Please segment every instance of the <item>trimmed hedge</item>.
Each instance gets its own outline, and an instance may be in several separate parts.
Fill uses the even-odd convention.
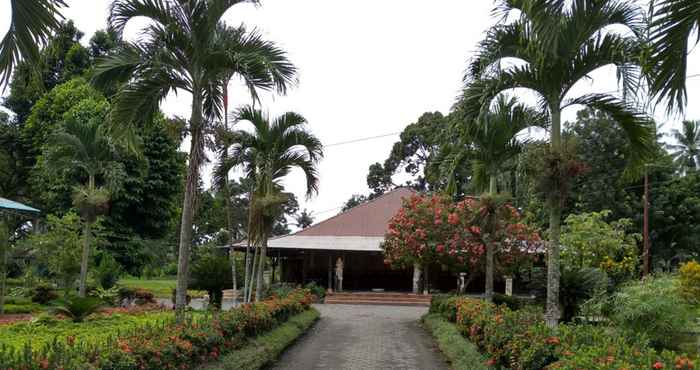
[[[256,370],[264,367],[275,361],[281,353],[303,334],[317,321],[320,315],[318,311],[312,308],[290,318],[289,321],[270,331],[257,337],[250,339],[243,347],[224,356],[216,363],[211,364],[202,368],[208,370]]]
[[[4,347],[0,349],[0,368],[5,369],[9,368],[30,370],[41,369],[187,369],[218,359],[220,355],[229,353],[243,345],[246,338],[263,333],[286,321],[292,316],[308,309],[314,297],[306,290],[298,290],[283,298],[275,298],[257,303],[244,305],[239,308],[213,315],[201,315],[193,317],[181,324],[169,321],[137,328],[125,333],[114,333],[114,337],[101,342],[87,341],[79,341],[74,337],[57,337],[37,348],[33,348],[28,343],[21,349]]]
[[[499,368],[508,368],[516,370],[551,369],[693,369],[693,361],[687,357],[668,351],[658,352],[650,346],[648,340],[642,337],[631,337],[611,327],[587,325],[560,325],[556,331],[547,327],[542,318],[542,313],[531,309],[512,310],[504,305],[499,306],[480,300],[461,297],[438,297],[431,307],[432,312],[438,313],[455,324],[460,333],[467,338],[489,357],[487,364]]]
[[[434,313],[423,316],[422,321],[427,328],[436,340],[441,351],[448,359],[453,370],[485,370],[489,368],[485,365],[486,359],[478,350],[475,345],[471,343],[462,336],[453,323],[451,323],[439,314]]]

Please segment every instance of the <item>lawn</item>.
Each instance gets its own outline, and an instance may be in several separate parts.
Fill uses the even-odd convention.
[[[119,284],[127,287],[145,289],[150,291],[158,298],[172,298],[172,292],[176,287],[176,279],[173,277],[156,278],[146,279],[132,277],[122,278],[119,282]],[[202,297],[205,293],[205,292],[193,290],[188,290],[189,294],[193,297]]]

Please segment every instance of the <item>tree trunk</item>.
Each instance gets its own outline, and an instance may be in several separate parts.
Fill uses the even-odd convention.
[[[83,237],[84,243],[81,258],[79,289],[79,297],[86,297],[87,274],[90,250],[91,236],[91,224],[92,222],[91,215],[84,215],[84,233]],[[88,187],[90,192],[93,192],[95,188],[95,180],[94,175],[89,175],[88,182]],[[96,205],[88,205],[93,207]]]
[[[256,275],[257,267],[257,262],[259,257],[259,253],[260,247],[258,246],[253,246],[254,250],[252,259],[251,264],[251,272],[247,297],[247,302],[251,302],[253,289]]]
[[[260,299],[264,284],[263,279],[264,281],[265,264],[266,260],[267,244],[267,232],[263,236],[261,249],[259,257],[259,267],[258,267],[255,297],[255,301],[258,302]]]
[[[494,264],[495,246],[493,238],[489,237],[486,241],[486,249],[485,294],[485,300],[489,302],[493,301],[494,287]],[[489,191],[489,195],[494,196],[497,192],[497,188],[496,177],[493,173],[490,177]]]
[[[184,312],[187,305],[186,299],[189,274],[189,266],[190,252],[192,237],[192,227],[195,209],[196,194],[198,189],[199,171],[201,160],[203,141],[201,106],[201,93],[195,85],[193,96],[192,111],[190,122],[191,143],[187,177],[186,181],[180,229],[176,299],[176,321],[181,322],[184,318]]]
[[[560,318],[559,299],[560,266],[559,249],[560,229],[561,207],[560,194],[553,194],[559,189],[552,189],[552,194],[549,201],[550,215],[550,241],[548,251],[547,276],[547,304],[545,317],[547,325],[552,328],[557,327]],[[553,154],[558,155],[562,154],[560,111],[558,105],[551,110],[552,115],[551,138],[551,149]]]
[[[224,194],[225,198],[226,216],[227,220],[227,228],[229,235],[229,253],[231,262],[232,280],[233,297],[233,301],[234,307],[237,302],[237,287],[236,264],[234,247],[233,246],[235,242],[235,238],[233,230],[232,212],[230,194],[228,186],[228,174],[225,177],[225,185],[223,189]]]

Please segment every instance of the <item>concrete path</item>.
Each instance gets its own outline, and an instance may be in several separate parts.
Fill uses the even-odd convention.
[[[358,305],[316,305],[321,314],[321,319],[311,330],[289,349],[284,354],[272,368],[276,370],[339,369],[345,370],[402,369],[431,370],[444,370],[449,369],[429,333],[420,326],[419,318],[428,311],[426,307],[367,306]]]

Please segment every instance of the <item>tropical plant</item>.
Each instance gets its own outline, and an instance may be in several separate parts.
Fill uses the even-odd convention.
[[[687,102],[686,81],[690,38],[693,33],[698,31],[700,27],[700,3],[694,0],[660,0],[651,2],[651,32],[650,36],[652,47],[648,68],[652,78],[651,91],[662,101],[668,101],[667,111],[683,111]]]
[[[482,199],[486,213],[482,215],[484,223],[495,227],[499,210],[503,210],[504,201],[494,197],[498,191],[497,179],[514,157],[521,153],[523,147],[528,141],[519,140],[517,136],[520,132],[530,127],[545,126],[545,117],[533,109],[517,103],[517,99],[500,95],[496,100],[494,107],[479,120],[473,121],[467,121],[465,125],[461,126],[462,136],[466,150],[464,155],[472,161],[473,181],[482,190],[488,190],[488,197]],[[485,293],[486,299],[490,301],[493,295],[495,239],[486,244]],[[454,193],[455,182],[451,180],[448,192]],[[489,231],[485,228],[485,233],[492,234],[497,230]],[[450,177],[455,180],[455,175]]]
[[[72,169],[77,168],[83,171],[87,178],[87,183],[74,188],[73,203],[79,211],[84,224],[79,289],[79,297],[85,297],[89,258],[92,241],[92,225],[97,221],[97,217],[105,213],[107,209],[111,192],[108,190],[116,188],[123,170],[120,164],[114,161],[114,146],[111,139],[106,133],[102,124],[93,118],[85,123],[72,118],[65,123],[63,129],[59,129],[53,136],[54,147],[46,153],[55,170]],[[107,187],[97,185],[98,176],[102,177],[108,185]]]
[[[76,297],[68,297],[55,301],[52,311],[57,314],[65,315],[74,322],[82,322],[85,318],[98,311],[104,304],[103,300],[97,297]]]
[[[13,69],[22,59],[27,58],[34,61],[38,61],[39,51],[39,46],[46,44],[52,32],[60,26],[62,16],[58,10],[67,4],[62,0],[10,0],[11,14],[10,27],[0,43],[0,85],[5,85],[9,81]]]
[[[304,209],[298,214],[294,215],[295,225],[300,228],[304,229],[312,225],[314,221],[313,212],[306,210],[308,209]]]
[[[538,96],[541,108],[549,110],[550,137],[552,174],[559,175],[565,172],[557,167],[564,162],[558,159],[563,153],[561,114],[562,110],[573,105],[584,105],[607,113],[622,126],[631,143],[632,168],[638,168],[650,154],[654,138],[652,121],[632,104],[609,94],[593,93],[571,98],[569,93],[575,84],[600,68],[611,65],[617,67],[617,74],[626,96],[636,92],[640,84],[639,51],[642,47],[645,28],[641,9],[634,3],[610,0],[602,1],[585,0],[573,2],[541,0],[504,1],[500,1],[497,9],[503,16],[503,21],[494,26],[479,45],[479,51],[470,63],[465,78],[466,85],[460,104],[464,108],[467,117],[476,118],[486,113],[495,97],[506,90],[522,88],[532,91]],[[547,318],[548,325],[555,326],[559,318],[558,301],[560,265],[559,260],[559,243],[562,199],[553,188],[549,193],[550,231],[549,236]],[[622,35],[607,27],[614,25],[622,26],[632,33]],[[507,15],[514,10],[520,11],[520,16],[508,24]],[[514,58],[521,63],[500,63],[507,58]],[[561,176],[554,183],[570,180]]]
[[[626,232],[632,225],[632,221],[628,219],[622,219],[607,223],[605,219],[611,213],[608,209],[604,211],[570,215],[566,218],[561,237],[562,248],[561,255],[561,260],[565,266],[581,269],[586,268],[595,268],[603,270],[618,282],[634,277],[639,260],[638,255],[638,242],[642,240],[640,234]]]
[[[193,262],[191,272],[191,287],[195,289],[208,291],[210,305],[217,309],[221,309],[223,290],[229,288],[232,283],[232,277],[230,264],[229,260],[226,256],[217,254],[213,249],[212,251],[206,251]]]
[[[195,201],[199,182],[199,169],[204,159],[205,136],[211,123],[221,118],[223,91],[222,81],[231,76],[239,76],[244,82],[255,100],[258,96],[258,90],[275,90],[283,94],[292,82],[297,69],[288,61],[285,53],[273,43],[264,40],[258,31],[249,32],[242,26],[235,28],[227,26],[221,19],[226,11],[245,0],[198,0],[186,1],[116,0],[112,3],[109,19],[110,27],[120,35],[129,21],[138,17],[147,17],[153,22],[143,32],[144,37],[136,42],[126,43],[118,52],[103,59],[95,69],[94,82],[100,86],[107,86],[117,80],[125,83],[115,98],[112,115],[113,123],[122,125],[122,132],[131,133],[139,121],[152,115],[158,110],[159,103],[172,91],[186,91],[192,95],[192,110],[188,125],[190,140],[189,160],[185,187],[179,240],[177,298],[178,318],[182,319],[185,303]]]
[[[681,173],[684,174],[688,172],[700,170],[700,121],[682,121],[683,128],[682,132],[676,129],[672,130],[671,134],[678,144],[667,144],[667,148],[673,151],[672,155]]]
[[[103,252],[100,257],[100,260],[94,271],[94,276],[100,287],[104,289],[110,289],[115,287],[122,273],[122,269],[115,259],[109,253]]]
[[[255,129],[253,133],[241,130],[235,132],[238,141],[224,161],[215,171],[215,181],[219,182],[231,169],[237,166],[242,167],[246,176],[254,181],[249,215],[248,240],[259,249],[257,261],[253,258],[252,271],[257,271],[257,274],[251,272],[249,276],[255,277],[255,299],[258,300],[263,290],[263,272],[266,259],[267,241],[275,221],[285,204],[289,199],[289,195],[281,191],[280,181],[294,168],[300,169],[305,177],[307,198],[317,192],[319,179],[317,169],[318,161],[323,157],[322,144],[315,136],[306,130],[306,119],[297,113],[289,112],[273,119],[249,105],[240,109],[236,116],[238,121],[249,121]],[[252,279],[247,289],[249,295],[253,288]]]

